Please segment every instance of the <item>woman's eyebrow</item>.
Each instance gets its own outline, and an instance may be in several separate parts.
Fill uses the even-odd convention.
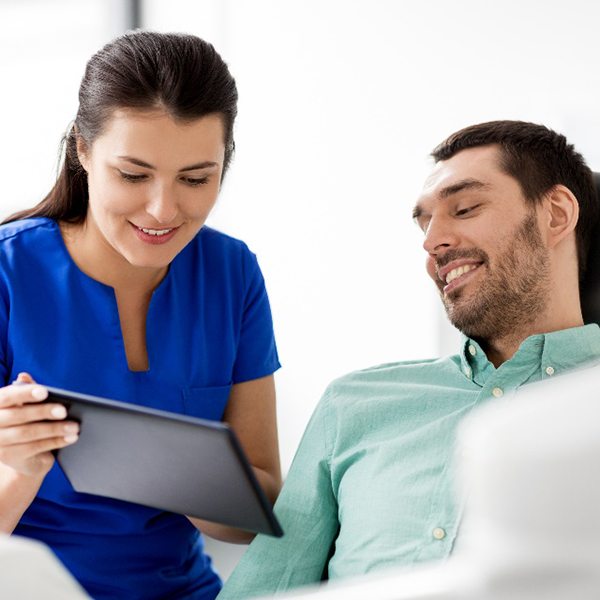
[[[193,170],[210,168],[219,166],[217,162],[211,161],[203,161],[198,163],[181,168],[179,172],[189,171]],[[126,161],[141,167],[156,170],[156,167],[146,162],[141,160],[134,157],[126,156],[118,156],[118,158]]]

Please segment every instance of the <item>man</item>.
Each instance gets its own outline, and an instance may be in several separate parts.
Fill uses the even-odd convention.
[[[591,172],[582,158],[562,136],[540,125],[502,120],[473,126],[455,133],[433,151],[436,164],[414,209],[415,220],[424,233],[428,272],[439,290],[450,321],[465,335],[458,355],[436,360],[387,364],[348,375],[330,384],[309,423],[275,509],[286,533],[280,540],[258,535],[218,598],[244,598],[281,591],[325,578],[340,578],[394,566],[408,566],[449,556],[460,525],[461,503],[454,498],[451,459],[456,427],[474,407],[495,400],[529,382],[551,378],[568,369],[600,360],[600,327],[583,324],[578,286],[598,208]]]

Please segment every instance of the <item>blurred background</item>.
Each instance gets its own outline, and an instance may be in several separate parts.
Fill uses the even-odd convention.
[[[47,193],[56,175],[59,141],[77,111],[77,90],[87,59],[106,42],[130,28],[191,32],[213,43],[237,79],[240,97],[236,136],[237,151],[209,225],[246,241],[260,259],[271,301],[282,368],[277,374],[279,429],[283,469],[286,473],[308,419],[327,383],[348,371],[390,361],[425,358],[457,351],[458,334],[446,322],[436,293],[425,274],[421,234],[411,220],[411,210],[431,165],[428,152],[445,137],[463,126],[492,119],[521,119],[545,124],[567,135],[596,171],[600,169],[600,86],[598,21],[600,4],[583,0],[335,0],[0,0],[0,163],[1,182],[0,217],[35,204]],[[244,548],[210,543],[218,569],[226,577]]]

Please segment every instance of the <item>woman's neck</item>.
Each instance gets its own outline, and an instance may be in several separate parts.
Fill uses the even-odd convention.
[[[100,233],[87,226],[86,222],[79,224],[72,224],[61,222],[59,225],[65,245],[72,259],[80,270],[93,279],[116,290],[149,294],[159,285],[168,271],[168,267],[155,268],[134,266],[121,255],[102,237]]]

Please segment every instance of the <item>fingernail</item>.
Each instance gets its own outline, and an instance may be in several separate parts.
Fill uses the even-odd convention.
[[[56,418],[62,418],[66,417],[67,413],[66,408],[63,406],[57,406],[51,409],[51,415]]]
[[[71,435],[64,436],[64,438],[65,442],[69,443],[73,443],[77,441],[78,437],[78,435],[71,434]]]
[[[48,397],[48,393],[46,389],[42,387],[34,387],[31,392],[32,395],[35,399],[42,400],[46,399]]]
[[[75,433],[79,431],[79,427],[77,424],[73,423],[69,423],[64,426],[64,431],[67,432],[73,432]]]

